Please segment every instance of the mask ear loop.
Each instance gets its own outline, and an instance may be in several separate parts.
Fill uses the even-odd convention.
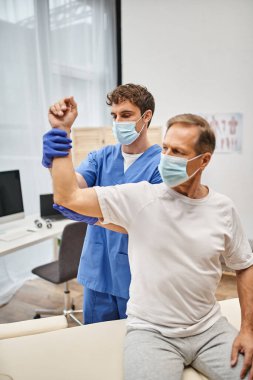
[[[196,173],[197,175],[197,172],[202,168],[199,167],[196,171],[189,176],[188,175],[188,180],[192,178]],[[192,159],[187,160],[187,163],[197,158],[203,156],[201,155],[205,155],[203,154],[205,153],[201,154],[192,158]]]
[[[200,169],[199,167],[196,171],[189,176],[188,175],[188,180],[192,178],[193,176],[197,174],[197,173]]]
[[[142,127],[140,131],[139,133],[138,131],[139,137],[141,133],[145,126],[145,122],[144,122]],[[136,124],[140,121],[138,120],[141,120],[145,114],[146,110],[137,121]]]
[[[189,162],[197,158],[202,156],[203,155],[205,154],[203,153],[204,154],[199,154],[199,155],[192,158],[186,161]]]

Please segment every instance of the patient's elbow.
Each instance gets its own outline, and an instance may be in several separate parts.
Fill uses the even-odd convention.
[[[67,208],[69,204],[69,199],[65,197],[60,194],[54,194],[53,199],[55,204],[57,204]]]

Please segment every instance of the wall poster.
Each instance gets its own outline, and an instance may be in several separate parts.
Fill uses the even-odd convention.
[[[216,148],[215,152],[222,153],[228,153],[241,152],[242,146],[242,133],[243,117],[242,113],[215,113],[213,114],[202,114],[201,116],[205,118],[209,123],[213,129],[215,133],[216,137]]]

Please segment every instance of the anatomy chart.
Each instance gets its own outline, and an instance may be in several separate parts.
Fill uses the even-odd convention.
[[[242,144],[242,133],[243,115],[240,113],[219,113],[217,114],[202,114],[202,118],[203,117],[207,120],[213,129],[215,133],[216,137],[216,152],[222,152],[226,153],[241,152]]]

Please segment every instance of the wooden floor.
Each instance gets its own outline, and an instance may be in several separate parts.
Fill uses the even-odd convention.
[[[14,322],[23,320],[32,319],[35,313],[35,308],[52,308],[57,309],[62,307],[63,303],[63,285],[53,285],[41,279],[28,280],[19,290],[7,305],[0,307],[0,323]],[[216,296],[218,300],[227,299],[237,297],[237,293],[235,277],[232,275],[223,275],[222,279],[217,291]],[[82,309],[83,287],[76,282],[76,279],[69,282],[71,293],[75,302],[76,309]],[[82,314],[77,314],[77,318],[82,322]],[[69,326],[70,327],[76,326],[76,323],[70,321]]]
[[[34,317],[36,308],[51,309],[59,309],[63,308],[64,302],[64,285],[55,285],[41,279],[34,279],[26,282],[18,291],[8,304],[0,307],[0,323],[7,323],[30,319]],[[83,297],[83,287],[75,280],[69,281],[70,294],[73,297],[76,310],[82,309]],[[80,313],[75,315],[78,320],[82,321],[82,314]],[[69,321],[69,327],[76,326],[78,325],[74,322]]]

